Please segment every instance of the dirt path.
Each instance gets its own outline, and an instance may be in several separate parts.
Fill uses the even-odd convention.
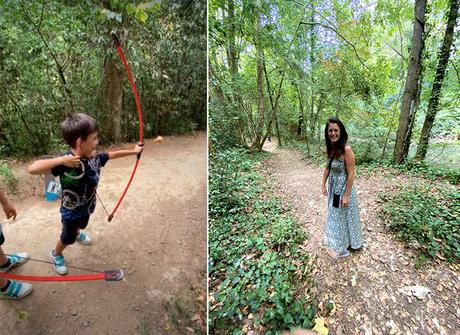
[[[94,242],[91,246],[73,245],[65,251],[66,260],[69,265],[101,270],[120,267],[125,271],[125,280],[117,282],[34,283],[34,290],[30,296],[20,301],[0,301],[0,334],[164,334],[205,333],[206,307],[206,178],[206,134],[200,133],[195,136],[181,137],[166,137],[163,145],[146,145],[135,179],[115,217],[111,223],[106,222],[107,217],[99,201],[87,229]],[[59,202],[47,202],[43,200],[43,182],[37,177],[28,176],[24,171],[26,163],[14,170],[20,179],[21,196],[13,199],[19,214],[15,222],[3,222],[3,229],[7,240],[3,246],[5,252],[28,251],[34,258],[46,260],[60,233]],[[121,193],[132,170],[133,159],[127,158],[109,162],[103,170],[98,193],[110,211]],[[56,275],[51,265],[30,261],[13,272],[19,274]],[[25,321],[18,320],[17,311],[28,312]],[[85,271],[70,269],[70,274],[79,274]]]
[[[378,201],[378,192],[402,186],[405,181],[401,177],[387,175],[383,172],[357,178],[356,182],[363,226],[365,248],[362,252],[353,254],[350,258],[335,262],[327,254],[323,242],[323,238],[327,199],[321,193],[322,169],[304,162],[300,154],[292,150],[277,149],[275,142],[270,142],[263,148],[275,154],[266,161],[263,174],[275,182],[279,195],[285,203],[292,206],[294,215],[309,235],[307,249],[316,259],[313,274],[316,284],[320,313],[325,313],[326,304],[330,301],[334,301],[336,308],[335,313],[327,319],[330,323],[329,334],[460,334],[460,274],[458,266],[442,264],[428,264],[418,271],[414,266],[414,258],[410,251],[392,237],[387,228],[377,217]],[[428,288],[431,292],[421,299],[400,292],[404,287],[419,285]]]

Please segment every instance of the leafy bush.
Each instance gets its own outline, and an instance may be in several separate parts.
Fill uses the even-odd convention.
[[[13,193],[17,192],[18,183],[18,179],[16,178],[12,172],[11,168],[5,163],[0,161],[0,175],[3,179],[4,184],[5,184],[8,189],[9,192]]]
[[[431,180],[444,179],[451,183],[456,185],[460,184],[460,169],[449,169],[447,168],[430,166],[423,162],[409,161],[405,164],[396,166],[400,171],[421,175],[426,178]]]
[[[262,326],[270,335],[277,331],[297,326],[311,328],[314,324],[315,307],[302,296],[301,285],[309,281],[308,272],[309,256],[298,247],[305,239],[305,234],[300,226],[283,209],[279,200],[273,197],[267,185],[263,184],[260,175],[254,172],[254,165],[267,154],[250,154],[240,149],[231,149],[211,154],[210,161],[209,186],[209,270],[211,299],[210,304],[210,333],[239,333],[244,321],[251,320],[256,328]]]
[[[418,243],[423,254],[444,259],[450,262],[456,262],[460,261],[460,192],[457,188],[453,187],[426,185],[419,186],[413,185],[396,194],[385,194],[380,196],[385,202],[380,213],[381,217],[389,223],[392,230],[396,232],[396,236],[400,238],[408,244]]]

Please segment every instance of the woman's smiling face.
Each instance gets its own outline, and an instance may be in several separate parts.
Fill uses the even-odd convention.
[[[328,130],[328,136],[331,142],[334,143],[338,141],[340,137],[340,129],[338,124],[334,123],[329,123]]]

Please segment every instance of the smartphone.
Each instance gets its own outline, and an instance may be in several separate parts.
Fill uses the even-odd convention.
[[[340,207],[340,194],[333,194],[333,198],[332,205],[333,207],[338,208]]]

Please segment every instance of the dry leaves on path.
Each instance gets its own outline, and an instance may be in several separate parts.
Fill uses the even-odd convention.
[[[330,301],[334,301],[334,314],[329,326],[329,334],[452,334],[460,329],[460,309],[458,296],[460,296],[459,269],[444,263],[428,264],[418,271],[414,266],[413,252],[405,248],[401,242],[395,240],[377,214],[380,206],[379,192],[396,191],[408,182],[407,178],[382,171],[356,178],[355,183],[357,189],[365,246],[364,250],[353,254],[349,258],[334,262],[327,254],[323,244],[324,225],[326,216],[326,199],[321,193],[322,169],[314,165],[307,164],[296,150],[280,149],[271,141],[268,148],[274,155],[266,160],[261,172],[274,183],[274,189],[285,205],[292,207],[293,215],[304,228],[309,237],[305,249],[316,256],[315,267],[312,274],[316,282],[316,292],[319,303],[319,317],[330,317],[332,309],[325,308]]]

